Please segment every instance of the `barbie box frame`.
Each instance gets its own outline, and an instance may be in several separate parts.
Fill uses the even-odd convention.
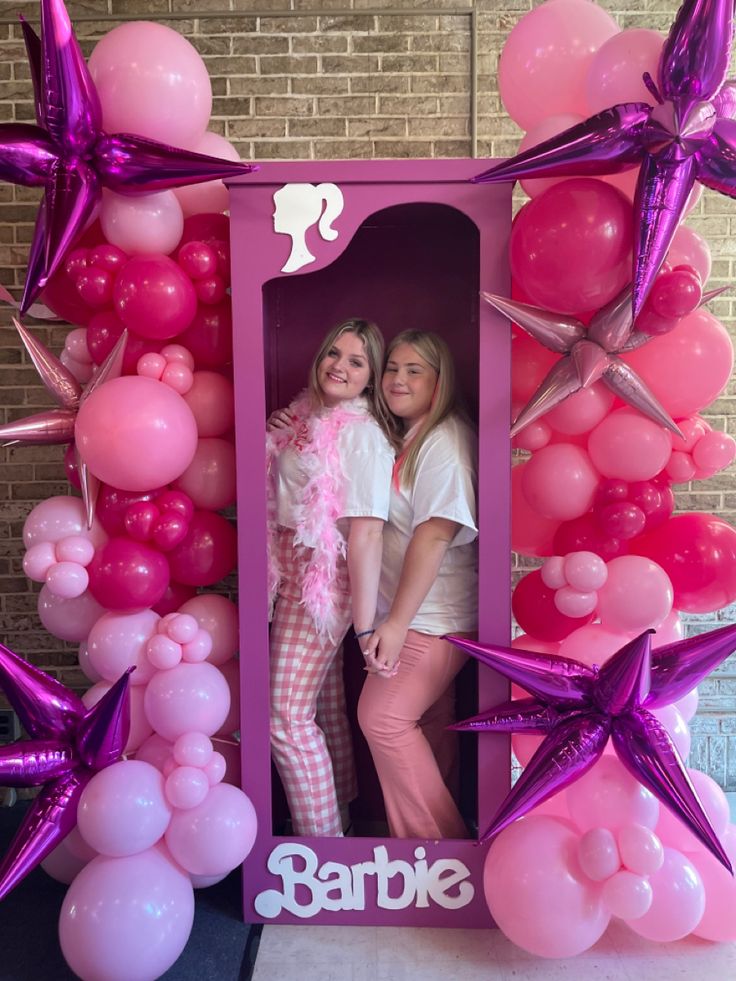
[[[264,426],[268,412],[285,405],[305,383],[309,364],[328,328],[351,315],[375,320],[388,339],[407,326],[435,330],[446,338],[455,356],[460,384],[479,429],[479,637],[486,642],[508,643],[510,626],[510,534],[509,503],[510,333],[507,322],[480,300],[480,290],[508,296],[508,242],[511,220],[511,187],[469,184],[479,165],[475,159],[265,163],[256,174],[230,182],[235,364],[240,597],[242,785],[256,808],[259,828],[256,842],[243,867],[244,919],[249,922],[484,927],[492,924],[483,894],[483,865],[488,849],[472,839],[434,841],[372,837],[305,838],[272,832],[280,798],[270,763],[265,470]],[[510,748],[505,736],[477,738],[477,792],[473,785],[473,819],[481,829],[487,825],[510,786]],[[507,682],[481,666],[466,715],[507,698]],[[362,659],[346,641],[346,682],[349,703],[360,686]],[[359,779],[371,784],[370,757],[356,748]],[[374,786],[363,805],[368,818],[381,801]],[[466,764],[463,783],[476,783]]]

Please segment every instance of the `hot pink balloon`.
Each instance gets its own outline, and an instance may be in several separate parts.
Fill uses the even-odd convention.
[[[51,634],[62,640],[77,643],[85,640],[94,624],[105,611],[89,589],[78,597],[68,599],[56,596],[44,585],[39,593],[38,602],[38,613],[42,624]]]
[[[222,516],[214,512],[199,510],[194,514],[185,539],[168,554],[172,578],[178,582],[198,586],[212,585],[222,579],[234,569],[237,559],[237,534],[235,528]]]
[[[673,603],[673,589],[671,581],[664,570],[654,562],[638,555],[626,555],[612,560],[608,564],[608,579],[598,593],[598,610],[602,625],[611,630],[637,633],[652,627],[656,628],[670,613]]]
[[[230,704],[230,695],[227,682],[219,669],[208,663],[183,663],[167,671],[157,672],[147,686],[144,701],[146,714],[155,731],[166,739],[173,741],[186,732],[195,731],[211,736],[219,730],[227,716]]]
[[[170,579],[168,563],[165,556],[145,543],[137,542],[125,536],[111,539],[96,552],[94,560],[89,567],[90,591],[97,601],[110,610],[133,611],[155,605],[164,595]]]
[[[220,179],[195,186],[179,188],[175,192],[185,216],[225,211],[229,205],[228,190]],[[185,147],[199,153],[219,157],[223,159],[236,161],[240,160],[240,155],[233,145],[221,135],[207,131],[195,144]]]
[[[235,450],[233,444],[227,440],[216,438],[200,438],[192,461],[189,466],[174,483],[175,487],[183,491],[189,496],[196,507],[208,510],[218,510],[228,507],[236,501],[236,481]]]
[[[115,680],[127,669],[132,666],[137,667],[130,677],[131,686],[146,684],[153,675],[153,671],[145,656],[146,643],[155,634],[160,617],[149,608],[135,612],[107,612],[97,620],[90,632],[87,645],[88,658],[101,677],[111,682]]]
[[[195,418],[200,438],[223,436],[234,427],[234,395],[232,382],[217,372],[202,370],[193,372],[194,384],[184,397]]]
[[[695,867],[687,857],[678,851],[665,847],[664,852],[664,862],[660,869],[650,875],[649,880],[653,894],[653,902],[648,912],[629,923],[630,928],[647,939],[662,942],[669,942],[680,939],[695,929],[702,918],[705,908],[705,893],[702,881]]]
[[[102,385],[84,402],[77,416],[75,431],[76,444],[81,456],[95,476],[104,482],[128,491],[145,491],[164,485],[177,478],[193,460],[197,441],[196,425],[191,411],[182,398],[166,385],[151,379],[136,377],[120,377]]]
[[[173,751],[175,761],[179,766],[204,767],[210,760],[213,753],[212,739],[202,733],[190,732],[180,736],[174,744]]]
[[[211,788],[204,802],[189,810],[175,812],[166,834],[166,843],[174,859],[186,870],[196,875],[216,875],[239,866],[249,852],[255,839],[257,822],[255,811],[249,799],[242,791],[227,784],[221,783]]]
[[[132,256],[158,254],[168,255],[175,249],[181,238],[184,218],[180,203],[172,190],[166,190],[155,193],[131,196],[105,192],[103,196],[100,217],[102,228],[107,240]]]
[[[664,41],[663,36],[658,31],[643,29],[630,29],[619,32],[605,41],[594,55],[588,69],[585,88],[589,114],[596,113],[619,103],[636,102],[650,102],[652,97],[642,80],[643,73],[647,72],[655,79]]]
[[[670,456],[672,445],[671,434],[661,426],[631,408],[621,408],[610,414],[591,432],[588,442],[588,450],[592,463],[604,476],[629,481],[645,481],[657,475],[665,466]]]
[[[599,476],[585,450],[572,444],[561,443],[546,446],[533,455],[524,468],[522,480],[523,493],[529,505],[541,515],[552,520],[565,521],[578,517],[588,511],[592,504]]]
[[[125,266],[116,279],[114,291],[115,310],[124,324],[137,334],[152,340],[166,340],[183,332],[191,325],[197,310],[196,295],[190,279],[173,259],[161,254],[134,256]]]
[[[80,872],[64,898],[59,921],[59,937],[63,954],[71,969],[82,978],[104,978],[108,981],[149,981],[160,976],[177,960],[188,940],[194,918],[194,896],[190,878],[179,869],[159,847],[119,859],[99,855]]]
[[[602,826],[616,833],[623,827],[633,823],[652,828],[656,825],[660,810],[659,801],[635,779],[615,756],[603,755],[592,769],[566,790],[567,802],[571,815],[581,832]]]

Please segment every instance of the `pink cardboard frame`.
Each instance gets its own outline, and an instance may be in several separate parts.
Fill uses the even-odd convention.
[[[483,927],[493,925],[483,895],[483,865],[488,848],[472,840],[418,840],[356,837],[311,839],[273,835],[268,707],[269,703],[264,426],[267,411],[284,404],[306,380],[307,368],[320,340],[335,322],[350,315],[375,319],[388,337],[407,326],[430,327],[444,333],[457,357],[459,376],[477,404],[479,431],[479,636],[488,642],[508,643],[510,630],[509,503],[510,334],[507,323],[479,298],[479,289],[508,295],[507,247],[511,221],[511,186],[473,185],[467,181],[479,168],[474,159],[267,163],[256,174],[230,182],[238,487],[242,783],[258,814],[259,834],[243,868],[244,919],[248,922]],[[485,828],[510,786],[509,739],[490,735],[478,741],[478,827]],[[478,709],[503,701],[507,694],[506,682],[482,667],[478,674]],[[277,199],[283,207],[274,230],[274,194],[287,185],[291,188]],[[331,209],[320,230],[313,210],[317,193],[319,214]]]

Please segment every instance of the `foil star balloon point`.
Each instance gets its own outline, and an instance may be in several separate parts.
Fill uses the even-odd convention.
[[[544,735],[542,742],[480,839],[486,841],[591,770],[601,756],[610,737],[618,758],[634,777],[667,806],[730,872],[731,864],[704,810],[670,735],[650,710],[671,703],[690,691],[736,649],[736,624],[652,650],[650,630],[627,642],[601,666],[590,666],[566,657],[486,644],[450,635],[451,642],[528,691],[531,697],[506,702],[450,728],[463,731],[509,733],[525,732]]]

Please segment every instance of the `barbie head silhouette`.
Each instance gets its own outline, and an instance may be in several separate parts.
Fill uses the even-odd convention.
[[[305,238],[307,230],[317,222],[320,235],[325,240],[334,241],[339,233],[331,227],[333,222],[343,211],[343,196],[339,187],[331,183],[322,183],[318,185],[303,183],[293,183],[285,185],[273,194],[275,209],[273,217],[274,229],[277,233],[290,235],[292,239],[292,248],[289,256],[281,271],[291,273],[316,260],[308,249]]]

